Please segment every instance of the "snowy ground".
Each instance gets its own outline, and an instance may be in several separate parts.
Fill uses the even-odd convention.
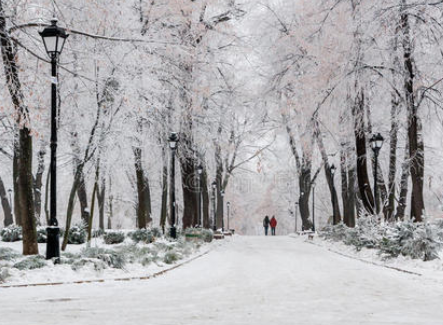
[[[210,253],[162,276],[144,281],[110,282],[89,284],[0,289],[0,324],[10,325],[91,324],[111,325],[132,324],[174,325],[181,324],[234,324],[322,325],[349,324],[397,324],[432,325],[442,324],[443,314],[441,303],[443,296],[443,284],[430,277],[413,275],[369,264],[333,253],[326,248],[306,243],[304,239],[288,237],[242,237],[236,236],[220,245],[215,245]]]

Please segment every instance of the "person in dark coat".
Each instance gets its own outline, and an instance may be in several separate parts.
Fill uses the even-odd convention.
[[[273,216],[270,221],[271,231],[272,236],[275,236],[275,232],[277,224],[277,220],[276,220],[275,216]]]
[[[270,220],[268,216],[265,216],[264,220],[263,221],[263,225],[265,232],[265,236],[269,235],[268,234],[268,229],[270,224]]]

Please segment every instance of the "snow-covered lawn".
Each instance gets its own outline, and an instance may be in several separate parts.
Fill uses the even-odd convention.
[[[94,238],[91,242],[89,251],[85,252],[86,244],[78,245],[68,245],[66,252],[62,252],[61,264],[55,266],[52,261],[46,261],[43,257],[38,259],[39,264],[44,262],[45,266],[33,269],[21,269],[13,266],[25,259],[20,255],[22,242],[21,241],[10,243],[0,241],[0,249],[9,248],[19,255],[12,260],[0,260],[0,287],[25,284],[66,283],[81,281],[101,280],[149,276],[169,268],[178,263],[184,262],[208,251],[212,245],[201,242],[184,242],[183,238],[178,242],[173,242],[163,239],[158,239],[153,243],[149,244],[135,243],[127,237],[123,243],[115,245],[106,245],[102,238]],[[44,256],[46,249],[46,244],[39,244],[39,252]],[[115,261],[111,260],[124,255],[125,259],[123,263],[119,260]],[[112,255],[114,251],[117,255]]]
[[[306,242],[306,237],[249,237],[235,236],[227,240],[215,243],[209,253],[161,276],[144,281],[110,282],[87,284],[0,289],[0,324],[17,325],[61,324],[90,325],[152,324],[157,325],[209,325],[213,324],[236,325],[244,324],[265,325],[354,325],[358,324],[427,325],[442,324],[443,312],[441,305],[443,294],[443,284],[431,278],[409,274],[377,266],[335,254],[326,249]]]

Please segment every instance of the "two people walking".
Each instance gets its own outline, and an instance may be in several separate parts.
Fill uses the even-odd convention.
[[[263,221],[263,225],[265,232],[265,236],[269,235],[268,234],[269,225],[271,228],[271,235],[274,236],[275,236],[275,232],[277,224],[277,221],[274,215],[270,220],[268,216],[267,217],[266,215]]]

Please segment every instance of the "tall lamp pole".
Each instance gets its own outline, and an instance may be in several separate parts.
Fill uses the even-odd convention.
[[[57,63],[60,55],[64,48],[65,42],[69,35],[67,34],[65,29],[57,26],[57,19],[53,18],[51,21],[51,25],[45,28],[39,33],[42,38],[45,49],[51,60],[52,72],[51,77],[51,137],[50,145],[51,149],[50,174],[50,220],[47,229],[47,244],[46,259],[50,259],[55,258],[56,263],[60,256],[59,236],[60,232],[57,219],[57,172],[56,174],[57,166],[56,162],[57,156],[57,122],[58,118],[57,113],[57,86],[58,82],[57,73]]]
[[[170,178],[170,217],[171,222],[170,233],[170,238],[177,238],[176,225],[176,208],[175,185],[175,157],[178,144],[179,140],[179,135],[175,132],[171,132],[168,140],[171,151],[171,155]]]
[[[212,196],[211,201],[212,199],[213,213],[213,229],[214,231],[218,230],[216,228],[216,193],[217,183],[214,181],[212,184]]]
[[[378,188],[377,176],[378,170],[378,159],[379,153],[383,145],[384,140],[383,136],[379,133],[375,134],[374,134],[370,140],[371,147],[374,153],[374,158],[375,162],[374,171],[374,211],[377,216],[379,212]]]
[[[197,167],[198,183],[198,198],[197,202],[198,214],[198,220],[197,222],[199,227],[202,227],[202,203],[201,205],[202,197],[202,184],[201,175],[203,174],[204,168],[201,164]]]

